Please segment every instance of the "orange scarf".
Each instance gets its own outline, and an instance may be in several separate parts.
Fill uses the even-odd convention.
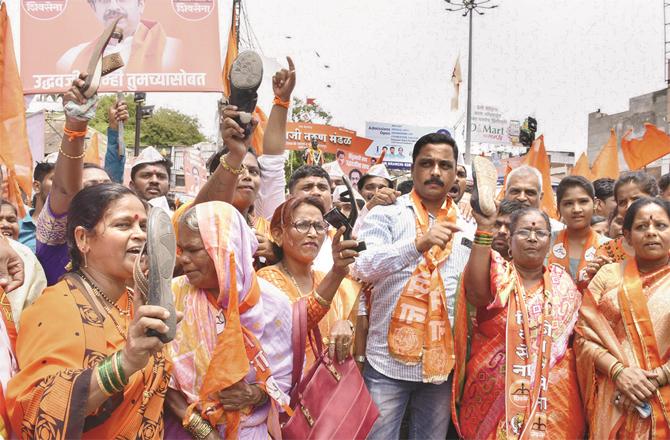
[[[548,260],[549,265],[556,264],[560,266],[577,281],[578,287],[582,288],[579,284],[586,280],[586,274],[585,270],[588,263],[596,258],[596,251],[598,247],[598,234],[591,228],[589,228],[589,234],[584,246],[581,255],[578,267],[577,274],[572,274],[570,270],[570,265],[568,237],[568,233],[567,229],[559,231],[555,242],[549,255]]]
[[[455,362],[451,327],[447,313],[445,288],[439,267],[451,254],[453,239],[442,249],[436,246],[424,253],[422,259],[405,286],[392,315],[388,335],[389,354],[406,365],[415,365],[421,362],[423,369],[423,383],[439,383],[447,380]],[[427,233],[430,226],[428,213],[416,192],[412,191],[410,195],[416,217],[417,238]],[[437,222],[447,221],[455,224],[457,220],[457,211],[452,200],[448,197],[437,215]]]
[[[630,258],[624,268],[624,280],[618,292],[618,299],[626,329],[639,367],[649,372],[663,364],[656,339],[645,296],[642,289],[642,283],[635,258]],[[652,409],[652,425],[654,429],[654,438],[670,438],[670,423],[669,408],[670,398],[670,386],[666,386],[657,390],[654,397],[650,402]]]
[[[546,436],[547,420],[547,391],[549,383],[553,326],[555,321],[554,310],[560,312],[558,307],[551,307],[554,302],[551,275],[551,270],[547,269],[544,273],[542,292],[544,296],[543,311],[539,323],[540,327],[537,356],[534,372],[531,363],[531,344],[529,326],[529,317],[526,305],[526,294],[517,272],[516,277],[516,289],[508,304],[506,358],[506,383],[505,387],[506,405],[506,430],[504,438],[515,439],[542,438]]]

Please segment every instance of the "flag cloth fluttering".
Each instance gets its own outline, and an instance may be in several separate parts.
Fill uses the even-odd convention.
[[[623,136],[621,148],[625,160],[631,170],[638,170],[651,163],[670,153],[670,137],[651,123],[645,123],[645,132],[641,139],[630,138],[632,131],[631,129]]]
[[[32,158],[28,140],[22,84],[20,79],[14,51],[12,34],[5,3],[0,6],[0,159],[9,171],[7,178],[10,190],[11,202],[16,205],[21,216],[25,216],[25,208],[18,187],[30,198],[32,194]]]
[[[617,137],[614,129],[611,129],[609,138],[606,144],[602,148],[595,160],[591,169],[591,173],[595,179],[608,177],[616,180],[619,176],[620,170],[618,160]]]
[[[589,180],[595,180],[591,171],[589,164],[588,156],[584,153],[582,153],[572,170],[570,175],[577,176],[582,176]]]
[[[454,88],[454,94],[451,100],[451,110],[454,111],[458,110],[459,106],[459,102],[460,86],[462,82],[462,76],[460,64],[460,55],[456,61],[454,68],[453,68],[451,80],[453,84]]]
[[[555,198],[551,183],[551,164],[547,154],[543,139],[543,135],[540,135],[533,143],[529,151],[526,156],[524,163],[539,170],[543,179],[542,183],[543,193],[540,207],[551,217],[555,219],[558,218]]]
[[[231,92],[230,77],[230,73],[233,64],[239,53],[238,48],[239,43],[238,40],[239,30],[236,25],[238,21],[236,15],[236,10],[233,5],[232,19],[228,39],[228,45],[222,73],[223,89],[225,95],[229,97]],[[263,139],[265,127],[267,123],[267,117],[263,111],[257,106],[253,113],[259,120],[259,123],[252,135],[252,146],[258,157],[263,154]]]

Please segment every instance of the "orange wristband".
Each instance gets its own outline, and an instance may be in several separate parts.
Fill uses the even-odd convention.
[[[283,107],[288,110],[290,103],[290,101],[282,101],[280,97],[279,96],[275,96],[273,102],[274,105],[277,105]]]
[[[68,136],[69,141],[73,141],[75,138],[80,137],[85,137],[87,133],[87,130],[81,131],[77,131],[71,130],[64,126],[63,128],[64,134]]]

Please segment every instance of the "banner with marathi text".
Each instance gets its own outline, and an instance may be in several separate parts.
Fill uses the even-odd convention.
[[[222,91],[218,0],[138,0],[132,1],[86,0],[15,0],[21,2],[21,71],[24,93],[57,93],[65,91],[79,72],[86,70],[97,39],[107,24],[120,16],[119,26],[123,32],[123,40],[118,44],[109,45],[104,54],[119,53],[124,61],[125,67],[104,77],[100,88],[101,92],[132,91]],[[222,29],[229,29],[232,12],[232,6],[222,13]]]
[[[366,173],[370,166],[374,164],[374,158],[364,155],[373,140],[358,136],[355,131],[339,127],[320,124],[297,122],[287,122],[286,148],[292,150],[303,151],[311,146],[312,139],[317,139],[320,151],[335,154],[342,171],[356,180],[356,177]]]

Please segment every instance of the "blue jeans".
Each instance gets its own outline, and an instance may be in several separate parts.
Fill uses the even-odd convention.
[[[398,439],[402,418],[409,403],[410,415],[409,440],[437,439],[442,440],[446,438],[451,413],[450,409],[452,376],[444,383],[438,385],[392,379],[375,370],[370,364],[366,362],[363,374],[366,385],[378,409],[380,414],[369,435],[368,440],[383,440]]]

